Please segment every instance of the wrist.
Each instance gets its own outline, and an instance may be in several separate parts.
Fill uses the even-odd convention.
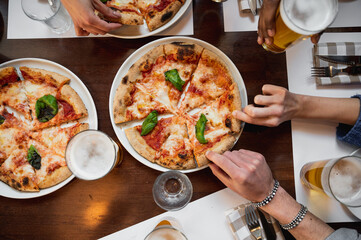
[[[305,107],[308,100],[308,96],[304,95],[296,94],[292,93],[294,94],[295,102],[295,110],[293,115],[290,120],[294,118],[302,118],[304,117]]]

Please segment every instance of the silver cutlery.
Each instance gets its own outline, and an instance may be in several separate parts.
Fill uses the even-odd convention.
[[[248,3],[251,11],[254,16],[258,15],[257,14],[257,0],[248,0]]]
[[[329,67],[312,67],[311,70],[311,75],[314,77],[333,77],[341,73],[345,73],[349,75],[360,75],[361,73],[361,66],[351,66],[346,68],[340,69],[336,68],[332,66],[327,66]]]
[[[361,64],[361,56],[320,56],[318,55],[317,57],[322,60],[325,61],[332,63],[339,64],[352,65],[356,65]]]
[[[258,218],[254,208],[253,205],[250,205],[245,208],[245,217],[247,225],[253,237],[254,237],[258,240],[262,240],[262,232]]]

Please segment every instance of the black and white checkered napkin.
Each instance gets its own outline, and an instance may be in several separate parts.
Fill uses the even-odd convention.
[[[345,42],[335,43],[329,42],[327,43],[320,43],[315,45],[313,49],[313,63],[315,67],[319,67],[334,66],[338,68],[344,68],[348,66],[341,64],[329,63],[318,58],[317,56],[361,56],[361,42]],[[350,75],[338,75],[332,78],[326,77],[316,77],[316,84],[319,85],[346,84],[355,83],[361,83],[361,75],[352,76]]]
[[[225,212],[227,221],[229,225],[235,240],[254,240],[253,236],[251,236],[251,234],[247,226],[245,218],[245,207],[251,204],[249,203],[245,204],[243,204],[229,210]],[[270,217],[271,219],[272,225],[275,231],[276,236],[276,240],[284,240],[284,237],[282,232],[277,221],[274,218]],[[262,239],[267,240],[267,237],[264,231],[258,212],[257,213],[258,219],[260,223],[262,230]]]

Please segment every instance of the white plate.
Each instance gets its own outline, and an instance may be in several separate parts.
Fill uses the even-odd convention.
[[[108,35],[119,38],[130,39],[142,38],[150,36],[156,34],[165,30],[177,22],[184,14],[188,8],[192,1],[193,0],[186,0],[186,1],[173,18],[167,23],[161,27],[150,32],[145,22],[145,20],[143,25],[130,26],[131,25],[124,25],[120,28],[113,31],[107,34]]]
[[[361,207],[347,207],[353,215],[357,217],[357,218],[361,220]]]
[[[233,78],[237,82],[241,97],[242,103],[242,109],[247,105],[247,94],[245,86],[242,78],[238,70],[231,60],[220,50],[212,45],[208,43],[198,39],[186,37],[170,37],[166,38],[163,38],[152,42],[145,45],[133,53],[122,65],[118,71],[115,77],[111,88],[109,102],[109,108],[112,125],[117,136],[119,140],[125,148],[132,156],[145,165],[156,170],[164,172],[170,170],[155,163],[152,163],[143,157],[137,152],[133,148],[129,142],[123,130],[131,126],[133,122],[121,124],[116,125],[114,121],[113,114],[113,100],[115,96],[116,89],[117,89],[120,83],[122,78],[126,75],[129,69],[138,59],[144,55],[150,50],[156,47],[156,46],[173,42],[178,41],[193,43],[197,44],[217,54],[222,61],[226,64],[231,72]],[[204,167],[185,170],[181,170],[182,172],[187,173],[191,172],[198,171],[207,167],[208,166],[202,166]],[[244,127],[244,122],[241,126],[241,131],[237,137],[237,141]]]
[[[23,58],[9,61],[1,64],[0,68],[3,67],[12,66],[18,69],[20,66],[24,66],[44,69],[47,70],[59,73],[71,79],[70,84],[69,84],[78,94],[83,101],[88,111],[88,116],[80,121],[89,124],[89,129],[98,129],[98,123],[97,114],[94,102],[87,88],[81,80],[72,72],[68,69],[54,62],[48,60],[35,58]],[[25,199],[38,197],[46,195],[55,191],[59,189],[64,186],[74,178],[74,175],[72,175],[62,182],[50,188],[42,189],[38,192],[24,192],[18,191],[10,187],[6,184],[0,181],[0,195],[5,197],[19,199]]]

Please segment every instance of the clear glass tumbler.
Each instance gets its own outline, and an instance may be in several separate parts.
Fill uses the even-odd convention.
[[[191,183],[188,177],[184,174],[178,171],[173,170],[165,172],[157,177],[153,186],[153,197],[155,201],[158,206],[165,210],[172,211],[179,210],[183,208],[188,204],[191,199],[193,192],[193,188]]]
[[[62,5],[60,0],[22,0],[21,2],[22,8],[24,12],[30,19],[38,21],[43,23],[49,27],[54,33],[61,34],[67,32],[70,28],[72,22],[70,17],[66,10]]]

